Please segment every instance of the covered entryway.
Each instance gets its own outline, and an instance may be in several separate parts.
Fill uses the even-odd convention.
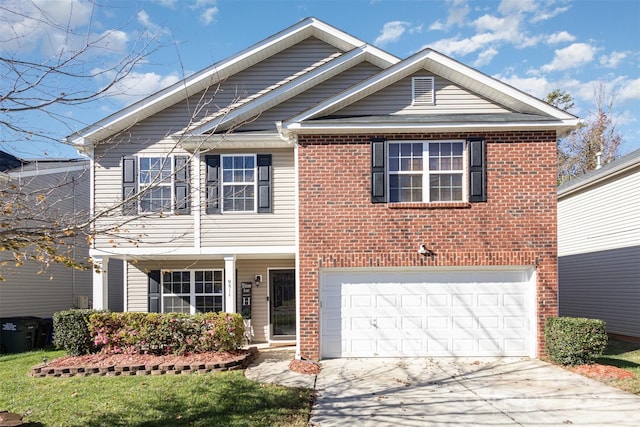
[[[325,269],[320,272],[321,313],[320,341],[322,358],[351,357],[461,356],[535,356],[536,341],[535,322],[535,273],[532,269],[455,270],[421,270],[389,269],[379,270]]]

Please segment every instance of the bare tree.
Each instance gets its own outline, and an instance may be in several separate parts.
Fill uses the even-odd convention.
[[[596,110],[589,115],[585,123],[565,138],[558,142],[558,184],[562,183],[596,169],[599,165],[605,165],[618,157],[618,153],[622,138],[617,132],[612,116],[613,107],[615,99],[615,91],[608,93],[604,82],[598,82],[594,87],[594,99]],[[565,92],[556,90],[547,96],[546,101],[560,108],[573,108],[573,98]]]
[[[109,96],[134,68],[160,47],[158,39],[143,30],[136,40],[131,41],[121,28],[97,32],[93,26],[98,4],[91,1],[77,1],[66,3],[31,0],[7,0],[0,5],[0,146],[29,152],[29,145],[37,143],[60,143],[61,135],[51,131],[52,126],[61,126],[66,134],[85,126],[68,114],[70,108],[78,108]],[[2,270],[20,266],[28,259],[38,261],[45,267],[54,262],[77,268],[87,268],[90,264],[78,262],[73,256],[73,248],[86,234],[91,220],[86,212],[67,212],[58,208],[75,195],[70,190],[80,175],[67,176],[46,183],[24,180],[9,172],[0,175],[0,280]]]

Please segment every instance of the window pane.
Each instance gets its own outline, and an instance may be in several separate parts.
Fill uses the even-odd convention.
[[[158,187],[148,188],[144,192],[141,198],[140,204],[142,212],[167,212],[171,211],[171,188],[168,186],[156,186]]]
[[[462,174],[432,174],[429,179],[430,185],[430,199],[432,202],[447,201],[462,201]]]
[[[415,175],[392,175],[389,177],[390,189],[390,202],[418,202],[422,201],[422,175]]]
[[[164,308],[164,312],[190,313],[190,304],[188,296],[166,296],[163,298]]]

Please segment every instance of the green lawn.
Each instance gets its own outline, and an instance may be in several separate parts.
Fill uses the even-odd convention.
[[[597,360],[597,363],[619,367],[634,373],[636,377],[622,380],[611,381],[610,384],[629,392],[640,395],[640,343],[634,343],[612,339],[609,339],[608,345],[602,357]]]
[[[170,426],[306,426],[308,421],[312,391],[256,383],[245,379],[243,371],[175,376],[33,378],[28,375],[30,368],[40,363],[45,355],[50,360],[64,355],[64,351],[37,351],[29,353],[0,356],[0,411],[5,410],[23,415],[31,426],[85,426],[89,427],[106,426],[128,426],[133,427]]]

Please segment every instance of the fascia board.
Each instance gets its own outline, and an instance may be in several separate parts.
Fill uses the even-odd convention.
[[[429,52],[428,58],[432,61],[448,68],[459,75],[465,76],[477,81],[481,85],[488,87],[517,101],[530,106],[536,110],[541,112],[551,117],[562,119],[572,119],[577,117],[551,105],[537,98],[496,79],[478,71],[438,52],[427,48]]]
[[[230,75],[238,72],[312,35],[322,39],[338,47],[345,46],[349,49],[366,44],[364,42],[314,18],[308,18],[230,57],[186,78],[95,123],[77,132],[66,137],[65,141],[77,145],[84,145],[102,140],[192,95],[222,80]]]
[[[312,122],[292,123],[286,128],[287,134],[351,134],[364,132],[369,133],[417,132],[432,131],[490,131],[503,130],[507,131],[522,130],[554,130],[560,133],[575,128],[578,119],[573,120],[548,122],[549,121],[533,122],[529,121],[523,122],[505,122],[447,123],[395,123],[381,124],[377,123],[365,124],[317,124]]]

